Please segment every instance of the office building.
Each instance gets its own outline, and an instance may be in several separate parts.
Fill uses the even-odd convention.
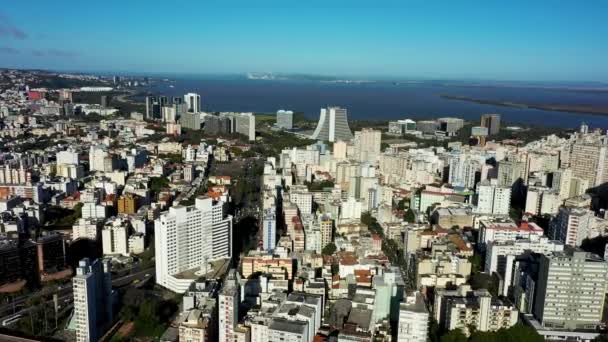
[[[234,330],[238,322],[238,308],[240,301],[240,285],[239,276],[235,269],[231,269],[219,294],[218,300],[219,304],[219,342],[233,342],[233,338]]]
[[[420,292],[416,292],[406,297],[405,302],[400,304],[397,338],[397,342],[426,342],[428,337],[429,325],[430,320],[429,313],[421,293]]]
[[[500,114],[484,114],[482,115],[481,116],[481,121],[480,126],[487,128],[488,131],[488,135],[494,135],[500,132],[500,121],[501,117]]]
[[[263,236],[263,249],[266,251],[271,252],[275,249],[276,245],[277,236],[276,231],[276,208],[277,207],[273,206],[265,210],[262,222]]]
[[[74,310],[73,318],[75,322],[76,334],[76,341],[83,342],[98,341],[103,335],[105,330],[112,321],[112,295],[111,272],[109,260],[95,260],[91,262],[87,257],[79,262],[76,273],[72,280],[73,284]]]
[[[255,115],[252,113],[220,112],[220,118],[228,118],[230,121],[230,129],[229,133],[238,133],[243,135],[247,137],[249,141],[254,141],[256,136],[255,133],[255,126],[256,124]]]
[[[293,129],[293,111],[279,110],[276,114],[276,125],[277,127],[290,130]]]
[[[389,134],[396,135],[403,135],[403,134],[411,132],[416,131],[416,123],[414,120],[408,119],[404,119],[406,120],[389,121],[388,132]]]
[[[541,256],[538,274],[538,280],[533,311],[534,315],[543,326],[548,328],[574,330],[578,329],[595,330],[603,322],[602,314],[604,309],[605,295],[607,288],[608,263],[600,258],[578,249],[568,248],[563,252],[548,256]]]
[[[437,119],[438,126],[439,130],[446,133],[446,135],[450,136],[454,136],[458,130],[460,130],[464,125],[464,120],[459,118],[445,117],[446,118],[441,118]]]
[[[186,110],[191,113],[197,113],[201,112],[201,98],[199,94],[193,93],[188,93],[184,95],[184,102],[186,105]]]
[[[162,119],[162,105],[159,97],[151,96],[147,96],[145,100],[146,112],[145,118],[148,120],[158,120]]]
[[[193,206],[174,206],[160,216],[155,222],[156,272],[156,281],[160,285],[178,293],[183,293],[196,278],[207,273],[210,261],[232,257],[232,216],[225,216],[225,203],[218,201],[214,201],[210,198],[198,197]]]
[[[339,107],[330,107],[321,109],[319,121],[315,130],[312,135],[312,139],[334,142],[340,140],[345,141],[349,141],[353,139],[353,136],[348,124],[347,110]]]

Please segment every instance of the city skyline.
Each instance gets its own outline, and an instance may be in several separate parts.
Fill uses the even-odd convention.
[[[608,67],[603,61],[608,59],[608,50],[602,42],[608,30],[602,23],[602,14],[608,9],[606,3],[593,1],[581,7],[574,4],[552,4],[550,13],[546,11],[549,2],[494,4],[473,2],[451,6],[445,3],[385,2],[378,8],[362,2],[333,2],[329,4],[314,1],[304,4],[284,4],[272,1],[258,8],[237,1],[226,4],[213,1],[202,4],[188,3],[179,7],[188,9],[158,21],[161,6],[120,3],[111,1],[94,10],[73,1],[57,6],[41,2],[36,6],[14,3],[0,10],[0,63],[2,67],[103,72],[141,72],[207,74],[228,74],[252,72],[298,73],[339,76],[561,81],[608,81]]]

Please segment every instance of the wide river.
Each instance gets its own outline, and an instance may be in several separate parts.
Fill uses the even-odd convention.
[[[310,119],[318,118],[320,107],[335,105],[347,108],[350,119],[388,120],[409,118],[416,119],[434,118],[452,116],[477,121],[482,113],[501,113],[503,122],[543,125],[570,128],[577,127],[583,121],[593,127],[608,128],[608,116],[508,107],[445,99],[438,95],[443,94],[465,96],[471,98],[534,104],[551,104],[596,105],[608,107],[608,92],[579,91],[564,89],[492,86],[472,86],[456,82],[425,81],[404,83],[382,82],[360,83],[334,83],[315,81],[224,79],[206,78],[174,78],[172,82],[164,82],[156,83],[146,89],[152,93],[170,96],[180,96],[188,92],[195,92],[201,94],[204,111],[235,111],[265,113],[273,113],[280,109],[302,112]]]

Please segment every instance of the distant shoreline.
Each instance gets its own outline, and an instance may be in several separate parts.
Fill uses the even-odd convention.
[[[555,111],[586,114],[605,116],[608,115],[608,107],[594,107],[578,105],[562,105],[558,104],[554,105],[549,104],[545,105],[539,104],[531,104],[494,100],[479,99],[463,96],[444,94],[439,95],[443,99],[462,101],[491,105],[508,107],[526,109],[534,109],[550,111]]]

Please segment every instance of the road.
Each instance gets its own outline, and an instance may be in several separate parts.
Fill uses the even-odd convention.
[[[0,309],[0,322],[16,314],[25,314],[29,312],[29,309],[24,307],[28,298],[32,298],[32,295],[28,296],[22,296],[15,300],[15,305],[13,311],[13,304],[11,303],[3,305]],[[119,288],[130,285],[133,281],[138,280],[141,282],[153,276],[155,272],[155,268],[148,268],[132,274],[114,279],[112,281],[113,288]],[[60,304],[63,304],[66,298],[73,298],[73,289],[70,281],[61,287],[44,294],[51,297],[55,294],[58,294],[60,300]],[[46,302],[48,303],[52,303],[52,299]]]

